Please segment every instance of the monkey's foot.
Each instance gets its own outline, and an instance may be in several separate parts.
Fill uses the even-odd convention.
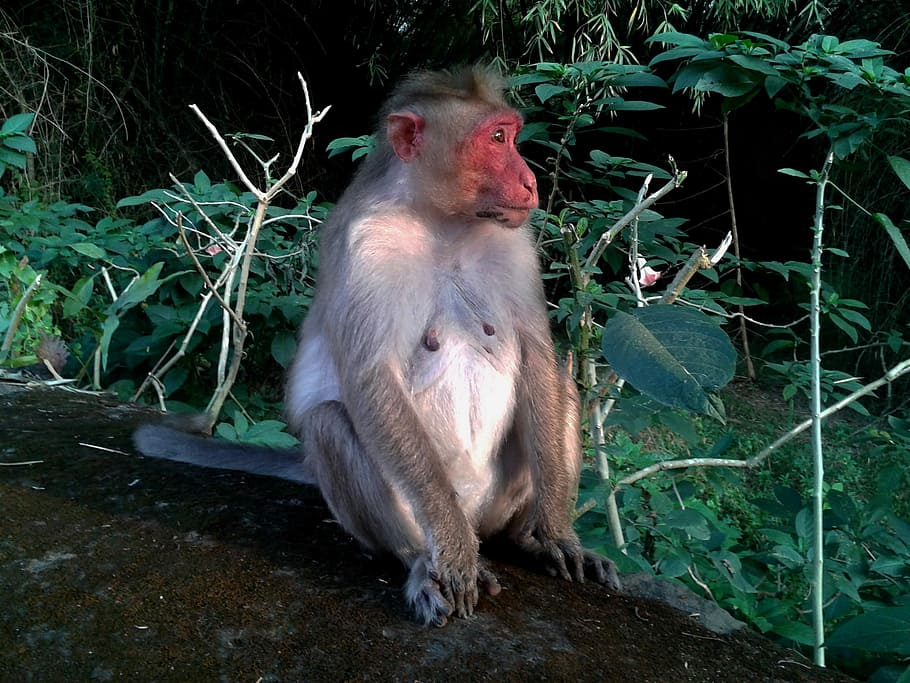
[[[559,576],[565,580],[583,582],[587,578],[593,580],[615,592],[621,592],[621,586],[615,564],[611,560],[584,548],[573,534],[562,538],[540,540],[529,535],[524,535],[516,539],[517,546],[538,560],[551,576]]]
[[[502,589],[496,576],[482,561],[478,561],[474,578],[461,581],[450,580],[446,581],[443,577],[451,573],[445,573],[433,568],[429,559],[420,559],[412,566],[405,588],[406,598],[420,621],[427,625],[445,626],[450,616],[466,617],[471,615],[477,603],[479,592],[484,591],[487,595],[496,596]]]

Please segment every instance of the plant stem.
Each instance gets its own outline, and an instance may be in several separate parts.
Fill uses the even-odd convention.
[[[813,580],[813,602],[814,658],[815,665],[825,666],[823,597],[824,565],[823,503],[824,465],[821,428],[822,424],[821,389],[820,325],[821,309],[820,296],[821,292],[822,244],[826,185],[834,157],[832,148],[828,153],[817,180],[815,213],[813,229],[812,268],[810,298],[810,346],[812,445],[814,465],[813,488],[814,538],[814,554],[812,566]]]
[[[14,337],[28,303],[41,284],[41,274],[38,274],[33,281],[27,288],[14,310],[10,324],[0,349],[0,364],[6,359],[11,350]]]
[[[801,423],[779,438],[756,455],[743,460],[720,458],[692,458],[664,461],[659,462],[637,471],[619,480],[616,485],[617,488],[633,484],[657,472],[694,467],[716,467],[755,468],[782,446],[812,426],[814,420],[810,418]],[[884,386],[888,386],[900,377],[910,372],[910,359],[906,359],[891,368],[880,378],[862,387],[821,412],[820,416],[823,420],[861,398]]]
[[[589,415],[589,428],[597,459],[597,469],[602,481],[609,482],[610,476],[610,465],[605,450],[605,439],[603,431],[604,416],[601,401],[596,397],[592,403]],[[625,552],[625,541],[614,488],[609,494],[605,503],[608,520],[608,526],[615,546]],[[596,386],[596,365],[593,359],[589,357],[584,361],[585,379],[585,384],[592,387]]]
[[[730,221],[734,252],[737,260],[735,269],[737,286],[742,297],[742,268],[740,264],[741,257],[735,207],[732,186],[732,178],[729,133],[729,113],[724,113],[723,120],[724,152],[726,175],[726,182],[730,215]],[[756,373],[752,359],[750,349],[749,339],[743,304],[738,305],[740,331],[743,344],[743,353],[746,364],[747,374],[750,380],[755,381]]]

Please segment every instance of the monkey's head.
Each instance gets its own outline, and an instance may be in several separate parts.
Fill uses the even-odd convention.
[[[517,149],[516,141],[522,126],[522,118],[502,100],[498,78],[481,69],[467,69],[451,77],[444,83],[427,82],[425,75],[409,83],[392,98],[391,103],[399,106],[386,115],[387,137],[396,158],[410,167],[409,179],[421,204],[431,206],[445,215],[473,220],[492,220],[512,229],[522,226],[538,203],[536,179]]]

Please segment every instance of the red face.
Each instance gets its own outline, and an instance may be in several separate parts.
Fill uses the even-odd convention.
[[[456,152],[456,164],[460,170],[457,177],[457,193],[464,205],[470,206],[475,217],[492,219],[508,227],[517,228],[527,220],[530,210],[537,207],[538,199],[536,179],[517,149],[516,140],[522,126],[521,120],[516,113],[503,110],[480,121]]]

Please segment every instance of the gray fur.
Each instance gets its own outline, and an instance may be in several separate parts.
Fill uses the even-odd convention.
[[[133,442],[137,449],[145,455],[211,468],[242,471],[266,476],[270,476],[306,484],[317,484],[315,477],[307,475],[301,452],[296,449],[278,449],[211,439],[190,434],[162,425],[143,424],[133,432]]]
[[[451,614],[470,616],[481,592],[496,594],[500,585],[478,557],[479,541],[497,534],[506,535],[554,574],[578,582],[588,577],[618,589],[613,563],[583,549],[571,525],[581,459],[578,398],[573,382],[556,363],[533,237],[520,218],[537,200],[535,180],[512,144],[521,122],[500,96],[500,80],[477,69],[415,75],[396,90],[382,114],[397,125],[393,144],[380,129],[380,143],[337,204],[322,230],[318,281],[313,303],[301,330],[299,348],[288,377],[286,401],[287,423],[303,444],[297,460],[266,451],[249,455],[231,446],[178,437],[157,427],[136,434],[142,452],[201,465],[239,469],[307,482],[315,481],[339,522],[367,547],[392,552],[411,570],[404,594],[419,620],[442,625]],[[468,160],[500,155],[509,171],[471,186],[475,169],[457,169],[455,162],[466,141],[483,149]],[[408,127],[419,116],[419,128]]]

